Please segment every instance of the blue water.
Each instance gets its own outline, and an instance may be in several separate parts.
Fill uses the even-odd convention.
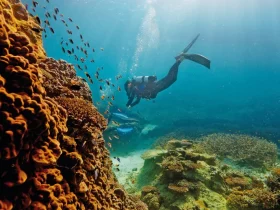
[[[44,40],[44,46],[48,55],[57,59],[63,59],[75,64],[75,59],[62,52],[60,45],[61,37],[74,39],[75,44],[80,42],[79,33],[95,48],[95,53],[89,52],[90,58],[95,58],[95,63],[86,62],[88,70],[92,77],[98,67],[104,67],[99,77],[110,79],[117,86],[123,87],[126,78],[136,75],[157,75],[159,79],[164,76],[175,61],[174,57],[200,32],[200,37],[189,52],[202,54],[211,60],[211,70],[190,61],[185,61],[181,64],[177,81],[168,89],[158,94],[157,98],[151,102],[143,100],[128,113],[139,113],[152,124],[158,125],[157,131],[150,134],[151,139],[180,128],[187,136],[194,137],[215,132],[243,133],[264,137],[277,143],[280,138],[280,15],[280,2],[276,0],[261,1],[257,0],[171,0],[56,0],[51,0],[49,5],[44,0],[41,4],[47,5],[47,9],[53,13],[53,8],[57,6],[64,17],[72,17],[74,25],[69,23],[69,27],[73,32],[72,36],[68,35],[65,26],[59,21],[51,20],[51,25],[55,31],[54,36],[47,30],[47,36]],[[98,86],[102,85],[106,92],[115,95],[114,105],[124,110],[127,99],[124,91],[118,92],[115,88],[107,89],[105,84],[101,84],[94,80],[94,84],[90,86],[93,93],[93,101],[102,113],[107,109],[107,103],[100,100],[101,93]],[[44,9],[38,9],[36,13],[44,20]],[[124,77],[116,82],[115,76],[120,74]],[[77,70],[78,75],[85,77],[82,71]],[[75,25],[80,27],[79,31],[75,29]],[[28,4],[32,1],[22,1]],[[104,47],[104,51],[99,50]],[[101,101],[100,105],[96,104]]]

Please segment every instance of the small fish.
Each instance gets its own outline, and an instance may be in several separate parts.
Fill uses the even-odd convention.
[[[113,141],[112,140],[112,139],[109,135],[109,140]]]
[[[47,1],[48,4],[49,2],[49,0],[45,0]]]
[[[67,29],[67,33],[72,35],[72,31],[68,30]]]
[[[118,171],[120,171],[120,169],[118,168],[115,169]]]
[[[32,1],[33,7],[34,5],[35,9],[38,4],[38,2],[36,1]]]
[[[45,20],[44,23],[49,26],[50,26],[50,24],[48,20]]]
[[[84,141],[82,145],[82,147],[84,147],[86,143],[86,141]]]
[[[119,157],[115,158],[120,162],[120,158]]]
[[[90,45],[87,41],[87,45],[90,49]]]
[[[122,112],[121,109],[118,108],[117,110],[120,112]]]
[[[107,109],[104,113],[104,114],[108,114],[109,112]]]
[[[113,87],[116,87],[114,86],[116,85],[112,84]]]
[[[41,24],[41,21],[39,17],[37,16],[35,16],[36,21],[40,24]]]
[[[25,4],[25,7],[27,11],[28,9],[28,4]]]
[[[85,74],[90,80],[91,78],[91,77],[86,71]]]
[[[102,90],[102,86],[100,86],[100,90]]]
[[[76,46],[77,50],[79,50],[79,46]]]
[[[116,167],[119,167],[120,164],[115,164]]]
[[[75,27],[79,30],[80,29],[79,26],[77,26]]]
[[[104,48],[100,48],[101,51],[104,51]]]
[[[65,25],[66,23],[62,18],[61,20]]]
[[[105,95],[102,95],[101,98],[103,101],[105,99]]]
[[[59,43],[62,45],[64,41],[63,40]]]
[[[93,84],[93,80],[90,78],[89,80],[91,84]]]
[[[94,175],[95,181],[98,177],[99,171],[98,169],[95,169]]]
[[[103,79],[100,79],[97,81],[102,82],[103,82]]]
[[[32,9],[32,10],[35,14],[36,10],[33,8]]]
[[[77,55],[74,55],[76,61],[78,61],[78,59]]]
[[[53,28],[51,27],[49,28],[52,33],[54,34],[55,33]]]
[[[74,44],[73,40],[71,39],[69,39],[70,43],[73,44]]]
[[[119,139],[119,136],[115,135],[113,137],[117,139]]]
[[[90,62],[93,63],[94,63],[94,59],[91,59]]]
[[[82,69],[78,63],[77,66],[81,71]]]
[[[118,90],[120,93],[121,89],[118,85]]]
[[[59,9],[58,8],[54,8],[55,13],[58,14],[59,13]]]
[[[106,82],[109,87],[110,85],[110,83],[107,79]]]
[[[92,48],[92,51],[95,52],[95,50],[96,49]]]
[[[54,20],[58,20],[57,19],[56,15],[53,15]]]
[[[80,33],[80,37],[83,41],[83,37]]]
[[[111,98],[112,98],[113,101],[115,98],[113,94]]]
[[[66,43],[65,43],[67,47],[68,45],[67,41]]]
[[[108,102],[109,105],[112,106],[113,106],[112,102]]]
[[[74,53],[74,48],[72,48],[72,53]]]
[[[71,54],[73,53],[69,50],[67,50],[68,54],[72,55]]]
[[[80,58],[80,60],[83,64],[85,60],[84,58]]]
[[[86,79],[82,78],[82,81],[86,82]]]
[[[70,22],[72,22],[74,21],[70,18],[68,18]]]
[[[87,70],[87,66],[86,65],[84,66],[85,70]]]
[[[43,31],[46,33],[46,31],[44,27]]]
[[[64,15],[62,14],[60,14],[60,17],[64,17]]]
[[[108,142],[107,144],[109,147],[109,148],[113,147],[110,145],[112,144]]]

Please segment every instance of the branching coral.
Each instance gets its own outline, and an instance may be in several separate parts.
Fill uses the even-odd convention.
[[[216,154],[221,157],[226,157],[231,158],[236,161],[240,163],[251,164],[249,165],[259,167],[262,166],[269,166],[274,164],[277,158],[277,148],[276,144],[267,141],[263,139],[257,137],[253,137],[245,135],[221,134],[212,134],[199,139],[203,141],[201,144],[204,148],[206,152]]]

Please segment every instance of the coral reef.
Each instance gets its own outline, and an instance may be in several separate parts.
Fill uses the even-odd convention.
[[[57,61],[46,57],[42,46],[41,33],[31,29],[40,27],[35,18],[29,16],[23,5],[16,1],[1,0],[0,5],[0,166],[0,209],[144,209],[148,209],[140,200],[127,194],[117,182],[112,171],[112,164],[109,158],[109,153],[105,147],[102,132],[106,127],[106,121],[91,103],[91,94],[88,87],[80,78],[76,77],[74,68],[63,61]]]
[[[202,141],[201,145],[206,152],[211,154],[215,154],[222,158],[229,158],[241,164],[246,164],[255,167],[272,166],[276,162],[277,156],[277,148],[276,144],[269,142],[266,140],[246,135],[228,134],[210,134],[212,135],[205,136],[199,139]]]
[[[201,148],[201,142],[171,139],[168,141],[164,140],[164,144],[157,144],[155,148],[147,151],[141,156],[146,160],[137,179],[137,183],[139,188],[143,187],[141,199],[151,208],[160,210],[171,209],[177,210],[194,209],[219,209],[223,210],[230,209],[234,210],[237,209],[241,210],[254,209],[279,209],[279,185],[280,173],[278,168],[272,169],[272,175],[267,179],[261,179],[256,176],[245,173],[238,170],[217,160],[216,156],[212,154],[208,154],[203,151],[199,151]]]
[[[76,72],[74,66],[62,60],[57,61],[52,58],[45,58],[40,60],[39,65],[43,75],[42,82],[47,92],[49,97],[59,97],[76,98],[74,97],[81,98],[87,100],[91,102],[92,101],[91,92],[87,83],[81,78],[76,76]]]

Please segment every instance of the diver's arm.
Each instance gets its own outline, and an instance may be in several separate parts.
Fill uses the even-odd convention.
[[[134,91],[131,95],[132,96],[129,96],[128,100],[129,99],[126,105],[127,107],[130,106],[134,99],[135,95]]]
[[[137,96],[137,98],[130,106],[132,107],[136,105],[140,102],[141,97],[139,96]]]

